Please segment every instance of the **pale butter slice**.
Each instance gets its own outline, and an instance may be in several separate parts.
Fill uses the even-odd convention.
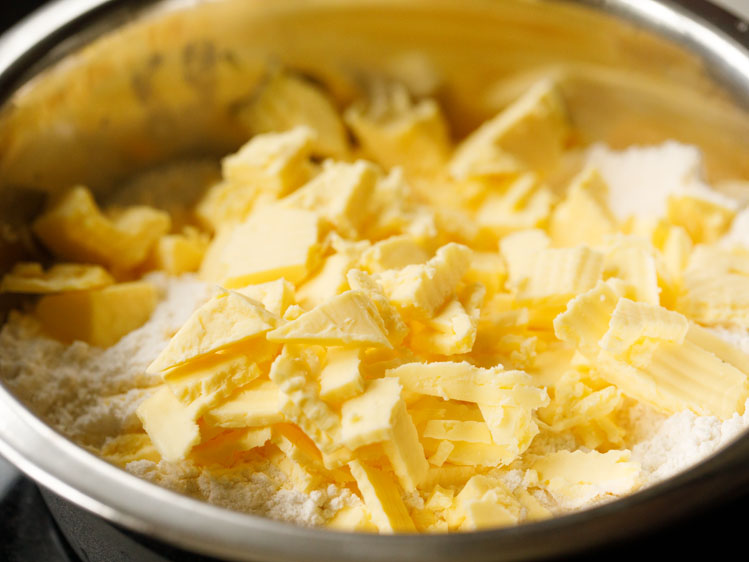
[[[380,177],[380,171],[373,165],[361,159],[353,163],[325,161],[321,172],[306,184],[282,200],[280,204],[287,207],[302,209],[316,213],[328,220],[341,235],[350,238],[358,236],[360,229],[368,217],[369,201],[373,195],[376,184]]]
[[[424,322],[426,329],[413,332],[410,342],[413,349],[423,353],[449,356],[459,354],[470,353],[477,338],[478,314],[472,315],[467,312],[459,300],[455,299],[447,304],[436,316]]]
[[[592,451],[587,452],[579,451],[561,451],[550,453],[538,459],[533,466],[538,473],[539,481],[547,487],[552,494],[558,498],[569,508],[578,508],[596,499],[612,498],[633,492],[640,484],[639,479],[640,467],[638,463],[630,461],[630,451],[613,450],[603,453]]]
[[[69,264],[56,264],[45,271],[39,263],[20,262],[15,264],[11,271],[4,275],[0,284],[0,293],[15,293],[38,294],[53,293],[102,288],[114,283],[113,277],[102,267],[95,265]]]
[[[385,167],[403,166],[406,171],[416,173],[430,173],[439,168],[447,161],[450,147],[449,133],[446,121],[438,104],[432,99],[413,100],[404,86],[398,83],[387,83],[380,81],[374,84],[369,93],[369,99],[355,103],[345,111],[344,118],[368,155]]]
[[[435,362],[431,363],[408,363],[387,371],[385,376],[398,378],[406,391],[449,399],[492,405],[510,404],[526,395],[535,396],[539,390],[533,387],[531,377],[521,371],[505,371],[501,365],[487,369],[474,366],[466,362]]]
[[[428,438],[453,441],[463,441],[473,443],[492,443],[492,436],[486,423],[475,421],[447,420],[428,420],[422,431],[423,437]]]
[[[261,336],[276,326],[280,319],[266,310],[261,304],[235,292],[228,291],[218,295],[196,310],[170,341],[168,345],[148,367],[147,373],[158,373],[205,355],[246,341]]]
[[[554,210],[550,217],[549,224],[549,233],[554,245],[558,247],[571,247],[583,244],[593,246],[602,245],[610,235],[616,231],[617,221],[607,204],[608,194],[608,186],[595,168],[588,166],[572,180],[565,198]]]
[[[250,215],[247,220],[235,226],[224,242],[219,260],[225,267],[223,285],[229,288],[237,288],[250,284],[271,281],[282,277],[296,284],[306,277],[317,256],[321,231],[319,216],[315,212],[273,204],[265,206]]]
[[[138,406],[136,413],[149,437],[163,458],[171,462],[175,462],[185,458],[192,448],[200,442],[200,430],[191,413],[187,407],[181,403],[167,387],[162,387]]]
[[[379,279],[385,293],[392,303],[406,316],[417,318],[430,318],[447,300],[469,267],[471,251],[465,246],[454,243],[449,243],[438,250],[435,256],[424,265],[411,265],[399,270],[390,270],[380,274]]]
[[[537,170],[550,170],[561,156],[569,128],[564,102],[553,80],[545,79],[538,82],[509,107],[482,125],[460,144],[450,161],[449,169],[452,176],[460,180],[475,176],[515,173],[525,168]]]
[[[269,376],[280,390],[280,409],[288,420],[298,425],[316,445],[324,455],[330,455],[330,463],[346,462],[332,456],[341,453],[341,421],[339,415],[334,411],[320,398],[317,380],[319,366],[311,353],[293,349],[287,345],[272,365]]]
[[[401,396],[401,388],[397,380],[384,378],[371,381],[363,394],[344,403],[341,410],[342,428],[341,436],[345,445],[353,450],[374,443],[381,443],[403,488],[408,491],[414,490],[421,482],[427,473],[428,465],[416,429],[407,411]]]
[[[383,322],[373,301],[364,292],[351,290],[338,295],[291,321],[267,333],[268,341],[280,342],[313,343],[321,345],[391,347],[384,330]]]
[[[373,523],[366,509],[361,505],[346,506],[339,510],[332,518],[328,520],[325,526],[331,529],[342,531],[369,532],[376,532],[377,528]]]
[[[274,70],[262,83],[254,95],[250,104],[239,109],[238,119],[248,127],[252,133],[267,133],[273,131],[286,131],[304,128],[313,132],[311,150],[315,155],[339,158],[345,158],[349,152],[347,133],[334,102],[322,88],[301,76],[284,70]]]
[[[351,289],[363,292],[373,301],[379,313],[384,325],[388,338],[394,346],[401,343],[408,333],[409,329],[403,320],[399,312],[386,296],[380,284],[372,277],[363,271],[356,269],[348,270],[347,276],[347,280]]]
[[[474,530],[511,525],[519,522],[520,510],[519,503],[499,480],[481,475],[474,475],[465,485],[455,498],[453,506],[446,514],[447,520],[451,529]]]
[[[530,229],[510,234],[502,239],[499,244],[501,254],[505,261],[508,272],[508,285],[516,289],[529,278],[533,272],[535,262],[539,253],[549,247],[551,242],[546,233],[540,229]]]
[[[616,355],[624,353],[636,343],[644,338],[674,342],[678,344],[683,342],[689,327],[688,319],[682,315],[659,306],[641,302],[635,302],[626,298],[621,298],[612,313],[609,328],[600,341],[601,348]]]
[[[35,314],[44,332],[63,342],[83,341],[91,345],[105,348],[114,345],[124,336],[144,324],[150,318],[158,299],[157,289],[151,284],[142,280],[116,284],[97,289],[74,291],[57,294],[44,295],[36,305]]]
[[[401,493],[394,481],[385,473],[357,460],[349,462],[349,467],[373,521],[381,533],[406,532],[415,532],[416,528],[401,497]]]
[[[370,273],[377,273],[391,269],[401,269],[409,265],[425,263],[428,259],[428,255],[419,243],[411,235],[395,235],[374,244],[362,254],[360,262],[363,268]]]
[[[614,277],[624,280],[632,286],[635,300],[655,305],[660,305],[660,290],[658,281],[657,266],[652,246],[647,241],[632,236],[619,241],[605,257],[605,276]]]
[[[347,279],[347,274],[357,263],[362,253],[369,245],[368,241],[356,242],[349,242],[341,239],[333,238],[333,245],[337,247],[336,253],[326,258],[319,269],[299,287],[296,293],[296,299],[299,304],[308,309],[312,308],[341,293],[350,288]]]
[[[553,195],[547,187],[539,182],[535,174],[529,173],[522,175],[513,181],[502,191],[491,191],[486,195],[476,211],[476,221],[481,228],[495,236],[500,237],[515,231],[540,227],[550,215],[553,199]]]
[[[538,253],[534,262],[532,270],[525,284],[521,284],[518,294],[518,299],[522,301],[549,300],[564,302],[594,287],[601,278],[604,270],[604,255],[584,246],[572,248],[546,249]]]
[[[271,381],[265,380],[255,380],[237,392],[221,404],[206,412],[204,418],[206,422],[214,426],[228,428],[254,427],[267,425],[282,422],[284,418],[281,408],[281,400],[280,391],[277,385]]]
[[[284,278],[262,283],[249,285],[235,289],[235,292],[250,298],[262,304],[265,309],[278,316],[283,316],[287,308],[294,303],[295,297],[294,286]]]
[[[191,361],[178,368],[162,373],[162,377],[174,395],[184,404],[193,408],[195,419],[202,416],[204,412],[230,396],[236,389],[249,383],[260,376],[261,371],[256,362],[258,358],[251,357],[243,353],[237,354],[212,354],[196,361]]]
[[[362,393],[364,389],[364,381],[360,373],[360,349],[338,348],[332,347],[327,350],[325,364],[320,373],[320,398],[332,404],[339,404]]]

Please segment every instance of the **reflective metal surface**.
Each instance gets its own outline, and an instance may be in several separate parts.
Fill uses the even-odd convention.
[[[582,142],[603,140],[615,146],[674,138],[703,147],[710,179],[749,178],[749,56],[742,22],[700,0],[687,0],[679,5],[651,0],[589,0],[585,1],[479,0],[313,0],[215,0],[211,2],[125,2],[114,0],[59,0],[0,40],[0,247],[0,269],[35,249],[26,227],[46,195],[76,182],[86,183],[104,198],[132,174],[175,159],[221,155],[238,146],[247,135],[240,112],[270,64],[285,64],[324,83],[342,106],[355,96],[370,73],[385,73],[401,79],[417,92],[435,95],[446,107],[453,130],[460,136],[497,110],[540,73],[557,75]],[[0,453],[53,492],[113,522],[198,552],[245,560],[515,560],[563,554],[629,536],[749,486],[749,440],[745,437],[689,472],[625,499],[581,513],[509,529],[448,536],[368,536],[307,529],[234,513],[183,497],[140,480],[87,453],[52,431],[0,386]]]

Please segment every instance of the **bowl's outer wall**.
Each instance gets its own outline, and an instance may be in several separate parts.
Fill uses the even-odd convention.
[[[502,107],[540,75],[556,75],[568,103],[571,118],[583,143],[601,140],[617,147],[672,138],[702,146],[710,180],[749,178],[749,117],[740,104],[749,98],[749,71],[731,75],[732,69],[749,67],[749,60],[729,33],[697,25],[680,7],[673,10],[650,0],[608,0],[599,6],[635,19],[645,18],[677,43],[575,2],[516,0],[355,0],[220,0],[182,9],[184,1],[163,3],[82,0],[92,11],[52,37],[58,46],[42,58],[35,52],[0,75],[0,95],[6,100],[0,111],[0,269],[37,251],[27,226],[48,195],[82,182],[104,199],[133,174],[176,160],[216,157],[237,147],[249,136],[240,114],[270,66],[282,64],[323,82],[342,107],[359,94],[371,75],[384,74],[404,81],[418,95],[434,95],[446,108],[454,134],[459,138]],[[58,494],[108,519],[183,546],[236,559],[279,560],[303,556],[310,560],[358,560],[519,559],[566,552],[628,535],[745,486],[749,443],[744,439],[688,473],[619,502],[563,518],[508,530],[449,537],[376,537],[307,530],[226,511],[179,496],[135,478],[86,453],[47,428],[0,386],[0,452]],[[80,46],[125,17],[133,21],[92,43]],[[70,8],[76,2],[60,0],[49,9]],[[76,54],[60,64],[48,64],[73,50]],[[699,11],[707,7],[699,0],[684,0]],[[24,86],[14,90],[22,70]],[[715,75],[733,92],[716,84]]]

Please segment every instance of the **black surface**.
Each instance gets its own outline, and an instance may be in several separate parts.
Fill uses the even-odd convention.
[[[749,490],[737,497],[669,527],[656,530],[648,536],[638,537],[622,544],[609,545],[604,549],[588,553],[578,560],[634,559],[651,560],[657,555],[668,559],[745,560],[749,558],[745,553],[749,500]],[[0,457],[0,562],[71,562],[79,559],[68,545],[54,521],[36,486],[11,468],[4,460]],[[39,0],[19,0],[1,3],[0,11],[0,32],[44,2]],[[85,535],[87,529],[78,529]],[[185,559],[182,555],[174,559]]]

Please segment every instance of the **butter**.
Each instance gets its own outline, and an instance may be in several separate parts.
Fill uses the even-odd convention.
[[[101,264],[119,271],[130,270],[145,261],[154,243],[171,228],[171,220],[167,213],[148,207],[132,207],[124,209],[112,217],[108,217],[100,210],[88,189],[80,185],[67,191],[50,206],[33,224],[33,231],[55,255],[63,259],[77,262]]]
[[[416,529],[396,485],[382,471],[355,460],[349,463],[349,467],[373,521],[381,533],[406,532],[415,532]]]
[[[65,264],[52,265],[46,272],[39,263],[20,262],[16,264],[9,273],[5,274],[0,282],[0,293],[11,293],[44,294],[102,288],[114,284],[114,278],[102,267],[93,265]]]
[[[108,347],[114,344],[127,334],[147,321],[156,305],[157,295],[155,287],[149,283],[140,281],[112,285],[99,289],[74,291],[43,296],[36,305],[35,314],[45,332],[58,340],[68,343],[78,340],[100,347]]]
[[[204,417],[207,422],[215,426],[229,428],[256,427],[278,423],[284,421],[284,416],[281,410],[281,399],[278,386],[270,380],[256,380],[240,389],[222,403],[206,412]]]
[[[364,388],[364,382],[360,372],[360,350],[356,348],[351,349],[343,348],[329,348],[326,355],[324,367],[320,370],[320,398],[332,404],[339,404],[363,392]]]
[[[161,456],[165,459],[173,462],[185,458],[192,448],[200,442],[200,430],[187,407],[182,404],[167,387],[162,387],[140,404],[136,412],[145,430]]]

